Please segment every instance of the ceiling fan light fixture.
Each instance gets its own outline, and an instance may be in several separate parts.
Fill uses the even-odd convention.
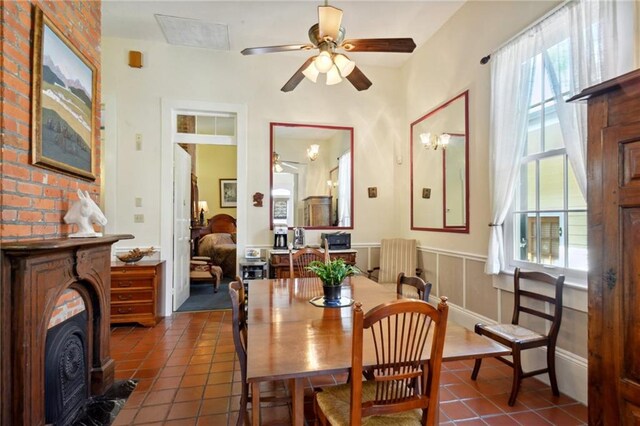
[[[308,65],[304,71],[302,71],[303,75],[308,79],[314,83],[316,83],[319,73],[319,72],[316,66],[315,66],[313,62]]]
[[[342,80],[340,73],[337,67],[335,65],[327,72],[326,85],[334,85],[340,83]]]
[[[313,63],[316,69],[321,73],[326,73],[332,68],[333,64],[333,60],[330,53],[326,51],[322,51],[315,59]]]
[[[320,36],[325,40],[329,39],[333,41],[338,40],[341,23],[343,14],[343,10],[330,6],[319,6],[318,9],[319,26]]]
[[[336,54],[334,57],[334,62],[339,70],[342,77],[347,77],[354,69],[356,65],[354,61],[352,61],[343,54]]]

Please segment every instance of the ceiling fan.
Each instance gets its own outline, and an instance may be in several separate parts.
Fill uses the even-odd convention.
[[[284,171],[283,166],[285,166],[298,171],[298,167],[295,165],[300,165],[304,163],[293,161],[285,160],[281,160],[279,154],[274,151],[272,155],[273,171],[280,173]]]
[[[367,89],[373,84],[345,54],[336,52],[340,49],[350,52],[385,52],[412,53],[416,46],[412,38],[345,39],[345,29],[341,25],[343,13],[341,9],[329,6],[325,2],[325,6],[318,6],[318,22],[309,29],[308,34],[311,44],[299,44],[245,48],[241,53],[245,55],[304,50],[318,49],[320,54],[311,57],[297,70],[281,89],[284,93],[291,91],[306,77],[315,83],[320,73],[326,73],[326,85],[338,84],[346,77],[356,89],[360,91]]]

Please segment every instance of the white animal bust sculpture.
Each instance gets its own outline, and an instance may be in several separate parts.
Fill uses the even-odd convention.
[[[107,223],[107,219],[94,201],[92,200],[87,191],[83,193],[79,188],[77,192],[79,199],[71,207],[64,217],[64,222],[68,224],[74,224],[78,225],[78,232],[69,235],[70,238],[101,237],[103,234],[95,231],[92,225],[94,222],[104,227]]]

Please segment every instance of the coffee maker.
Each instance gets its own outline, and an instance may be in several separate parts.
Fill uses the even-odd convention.
[[[305,246],[305,232],[304,228],[300,228],[296,227],[297,228],[293,228],[293,247],[297,249],[302,248]]]
[[[273,249],[288,249],[288,228],[285,224],[284,226],[278,225],[274,225],[273,231],[274,233],[274,242]]]

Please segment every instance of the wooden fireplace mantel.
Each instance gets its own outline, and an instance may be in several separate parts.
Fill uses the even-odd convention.
[[[132,239],[133,235],[123,234],[92,238],[70,238],[24,241],[3,243],[1,247],[2,277],[0,288],[0,403],[0,424],[44,426],[45,422],[45,405],[44,366],[47,326],[59,297],[68,287],[77,290],[84,300],[88,316],[88,344],[89,388],[92,395],[101,395],[112,385],[114,378],[114,363],[110,355],[110,278],[111,244],[123,239]]]

